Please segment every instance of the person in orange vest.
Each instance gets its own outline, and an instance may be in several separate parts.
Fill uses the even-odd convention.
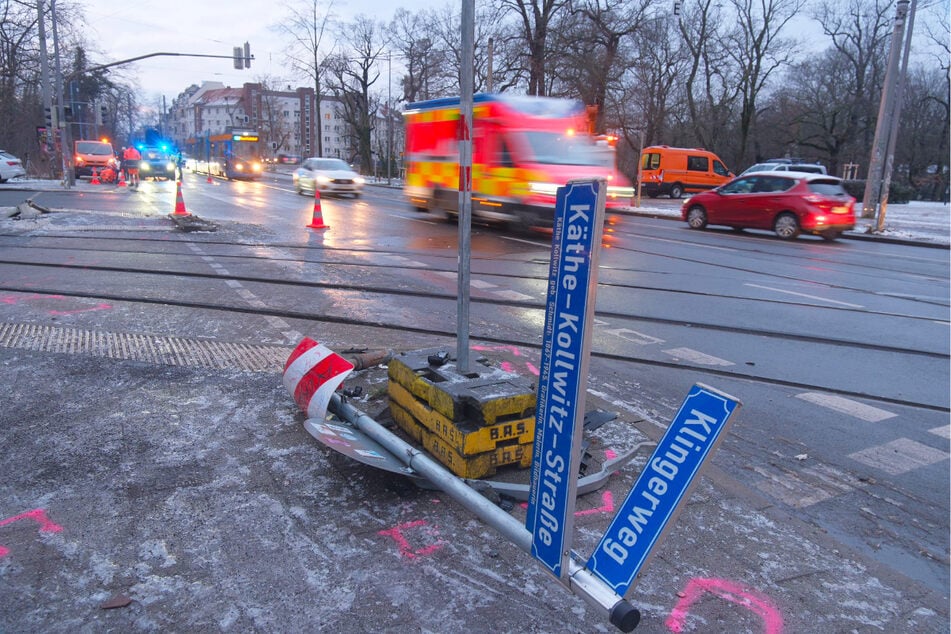
[[[123,151],[123,162],[122,166],[126,173],[126,179],[131,187],[137,187],[139,180],[139,166],[141,159],[141,155],[134,145],[131,145]]]

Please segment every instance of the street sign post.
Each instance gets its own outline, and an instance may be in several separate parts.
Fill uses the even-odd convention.
[[[585,566],[620,596],[625,596],[639,573],[671,525],[706,462],[725,435],[733,413],[741,406],[737,398],[698,383],[692,387],[676,416]]]
[[[573,525],[589,351],[597,281],[597,265],[601,242],[605,204],[606,180],[571,181],[557,192],[546,313],[536,411],[536,428],[533,449],[532,473],[526,527],[532,534],[531,554],[558,578],[563,579],[567,573]]]

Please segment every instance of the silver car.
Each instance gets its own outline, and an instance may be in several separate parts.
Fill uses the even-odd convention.
[[[21,160],[8,152],[4,150],[0,150],[0,183],[3,183],[12,178],[23,176],[27,173],[22,164]]]
[[[350,194],[355,197],[359,197],[365,182],[364,178],[358,174],[346,163],[342,160],[333,158],[319,158],[315,157],[306,159],[300,167],[294,171],[292,177],[295,190],[299,194],[307,194],[314,195],[316,189],[322,193],[339,194]]]

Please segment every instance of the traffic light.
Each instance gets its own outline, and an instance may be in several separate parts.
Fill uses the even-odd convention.
[[[49,106],[44,106],[44,123],[47,128],[51,128],[53,125],[53,117],[52,108]]]
[[[64,120],[67,121],[72,121],[73,114],[73,110],[71,106],[64,106],[63,111],[64,109]]]
[[[233,63],[235,69],[239,69],[250,68],[251,61],[253,58],[250,53],[250,46],[248,42],[245,42],[243,47],[237,46],[233,48]]]

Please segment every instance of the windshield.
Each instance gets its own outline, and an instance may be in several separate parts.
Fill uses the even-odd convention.
[[[81,154],[100,155],[112,155],[113,153],[111,146],[100,142],[77,142],[77,152]]]
[[[614,152],[612,148],[605,146],[598,146],[592,138],[584,135],[576,136],[561,134],[554,132],[529,131],[525,132],[534,162],[555,165],[576,165],[606,167],[612,168],[614,164]]]
[[[318,159],[313,162],[312,169],[326,171],[351,171],[349,165],[342,160],[338,159]]]

